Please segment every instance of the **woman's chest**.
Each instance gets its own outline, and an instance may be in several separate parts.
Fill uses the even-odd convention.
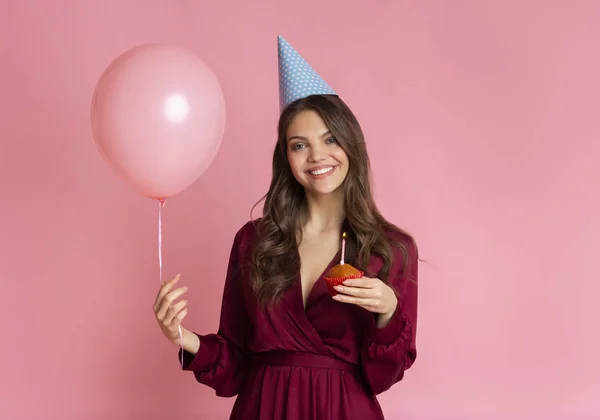
[[[298,275],[302,293],[303,306],[306,307],[312,291],[316,283],[321,281],[327,269],[333,265],[335,259],[340,255],[339,250],[340,241],[337,235],[327,234],[329,235],[305,236],[302,240],[298,248],[298,253],[300,261],[300,266]]]

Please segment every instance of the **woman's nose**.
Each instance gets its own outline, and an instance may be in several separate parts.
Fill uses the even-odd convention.
[[[310,150],[310,159],[315,162],[317,162],[324,159],[325,158],[325,154],[320,145],[318,146],[312,146]]]

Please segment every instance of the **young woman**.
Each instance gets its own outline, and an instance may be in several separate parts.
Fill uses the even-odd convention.
[[[417,291],[417,248],[412,237],[384,219],[377,209],[371,193],[368,155],[359,123],[344,102],[335,93],[302,96],[286,105],[280,117],[277,143],[273,157],[273,175],[261,218],[247,223],[235,234],[225,283],[219,329],[216,334],[199,335],[183,328],[183,369],[193,372],[197,381],[214,389],[217,395],[225,397],[237,396],[230,418],[249,420],[384,419],[376,396],[401,380],[416,359]],[[163,333],[174,345],[181,346],[178,328],[187,313],[187,303],[180,299],[188,288],[176,286],[178,276],[162,285],[153,308]],[[340,261],[342,232],[346,233],[345,261],[365,272],[365,277],[346,281],[332,297],[323,278],[328,270]]]

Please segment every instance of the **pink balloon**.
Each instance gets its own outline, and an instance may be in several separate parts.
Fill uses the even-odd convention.
[[[140,46],[127,51],[115,59],[101,75],[94,92],[91,110],[92,132],[101,154],[118,175],[144,195],[150,198],[161,200],[179,193],[197,180],[209,166],[218,152],[224,132],[225,122],[225,106],[223,94],[217,78],[200,58],[184,48],[162,44],[151,44]]]

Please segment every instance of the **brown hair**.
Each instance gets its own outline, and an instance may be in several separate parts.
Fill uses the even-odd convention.
[[[357,267],[366,267],[373,253],[379,255],[384,263],[380,272],[372,274],[386,282],[393,260],[392,246],[398,246],[406,257],[408,252],[407,247],[412,240],[410,236],[385,219],[378,210],[373,198],[370,173],[370,165],[362,130],[355,116],[343,101],[336,95],[314,95],[294,101],[283,110],[278,125],[278,138],[273,155],[271,184],[264,198],[263,217],[257,222],[257,237],[252,256],[251,279],[258,301],[262,303],[276,301],[296,280],[300,264],[297,239],[301,231],[300,213],[305,202],[305,191],[293,175],[287,157],[287,129],[296,115],[303,111],[310,110],[318,113],[349,158],[348,173],[341,187],[343,191],[345,215],[344,228],[347,233],[346,248],[346,261]],[[396,232],[401,235],[389,235]]]

